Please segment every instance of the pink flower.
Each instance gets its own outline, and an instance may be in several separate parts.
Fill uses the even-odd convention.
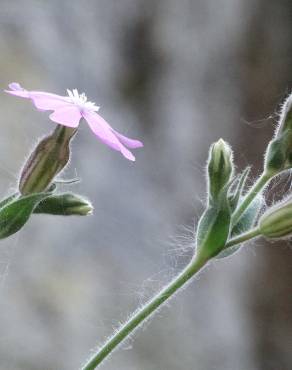
[[[115,131],[97,112],[99,108],[95,103],[87,101],[85,93],[79,94],[77,89],[67,90],[69,96],[62,96],[50,93],[38,91],[28,91],[22,88],[19,83],[14,83],[9,84],[10,90],[4,90],[9,94],[24,98],[31,99],[36,108],[41,111],[51,110],[54,111],[49,117],[53,121],[59,124],[73,128],[78,127],[81,118],[84,118],[95,135],[104,143],[113,149],[121,152],[123,156],[132,161],[135,161],[135,158],[128,148],[132,149],[136,148],[143,147],[143,143],[139,141],[128,138]]]

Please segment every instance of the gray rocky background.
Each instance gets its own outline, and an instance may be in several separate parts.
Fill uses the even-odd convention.
[[[94,216],[87,218],[61,218],[46,216],[33,218],[24,230],[0,244],[0,370],[77,370],[89,353],[99,343],[140,304],[182,268],[191,254],[193,224],[199,217],[205,196],[204,170],[209,144],[222,137],[231,143],[236,153],[236,163],[239,169],[250,163],[254,163],[253,176],[260,172],[263,151],[273,131],[276,105],[291,91],[292,61],[292,2],[288,0],[86,0],[82,1],[0,0],[0,85],[3,90],[10,81],[18,81],[29,89],[50,91],[62,94],[66,88],[77,88],[102,107],[101,114],[119,131],[144,140],[145,149],[135,151],[137,163],[130,163],[97,141],[86,125],[82,125],[74,142],[71,165],[62,176],[68,178],[78,175],[84,180],[74,188],[90,198],[95,206]],[[212,265],[135,335],[135,340],[126,342],[102,368],[108,370],[286,370],[292,369],[292,251],[288,243],[267,245],[261,239],[232,257]],[[54,127],[47,114],[38,112],[28,103],[1,93],[0,156],[1,192],[3,196],[13,190],[23,161],[39,137]]]

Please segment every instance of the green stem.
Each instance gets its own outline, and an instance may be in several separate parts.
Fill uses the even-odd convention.
[[[101,364],[103,360],[109,356],[114,349],[148,318],[166,301],[171,297],[200,270],[208,261],[208,259],[201,255],[196,255],[179,275],[175,278],[154,297],[141,308],[136,311],[129,320],[118,329],[89,360],[81,370],[94,370]],[[236,245],[260,235],[259,229],[255,228],[246,233],[232,239],[226,244],[226,248]]]
[[[117,330],[93,356],[81,370],[93,370],[128,336],[146,319],[160,306],[167,300],[180,288],[196,274],[207,262],[207,260],[203,258],[194,258],[185,268],[181,273],[140,309],[137,310],[128,321]]]
[[[235,237],[227,242],[223,250],[224,250],[235,245],[240,244],[242,243],[258,236],[261,235],[260,231],[258,227],[255,227],[247,232]]]
[[[245,196],[243,200],[238,207],[232,217],[232,225],[236,225],[240,218],[244,212],[246,210],[253,200],[260,192],[271,178],[272,177],[271,175],[264,172],[258,179],[249,191]]]

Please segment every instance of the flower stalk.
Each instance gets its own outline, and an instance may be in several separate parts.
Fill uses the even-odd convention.
[[[208,262],[211,258],[205,257],[204,258],[202,252],[198,255],[195,255],[188,265],[184,269],[180,274],[176,277],[153,298],[142,307],[135,312],[130,319],[117,330],[100,348],[88,361],[80,370],[95,370],[111,353],[117,347],[128,337],[160,307],[176,293],[200,271]],[[259,233],[256,229],[250,232],[235,238],[225,245],[226,247],[230,247],[251,239],[259,235]]]
[[[257,227],[255,227],[247,232],[233,238],[228,241],[223,249],[224,250],[225,250],[229,248],[243,243],[249,240],[259,236],[261,235],[261,232],[259,228]]]
[[[171,297],[187,282],[198,272],[199,272],[207,262],[207,260],[200,258],[194,258],[177,277],[164,288],[153,298],[140,309],[136,311],[128,321],[118,329],[116,333],[106,341],[100,349],[82,368],[82,370],[95,370],[101,362],[125,339],[148,318],[165,302]]]

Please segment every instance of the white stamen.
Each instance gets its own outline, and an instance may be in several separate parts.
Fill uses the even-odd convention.
[[[86,109],[94,111],[98,111],[100,107],[95,105],[95,103],[93,102],[87,101],[87,97],[86,97],[85,93],[79,94],[77,89],[75,89],[71,90],[67,89],[67,92],[70,99],[72,103],[76,105],[81,109]]]

